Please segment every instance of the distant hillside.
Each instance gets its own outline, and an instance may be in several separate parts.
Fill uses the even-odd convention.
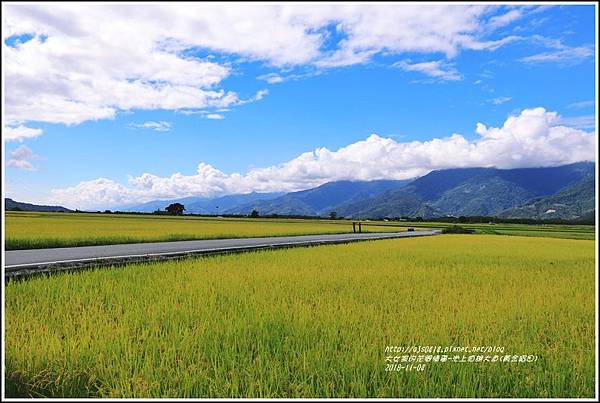
[[[119,211],[136,212],[153,212],[157,210],[164,210],[170,203],[182,203],[186,208],[185,213],[190,214],[213,214],[222,213],[226,210],[234,208],[242,204],[260,200],[267,200],[278,197],[285,194],[281,192],[275,193],[263,193],[251,192],[253,193],[231,195],[214,198],[198,197],[191,197],[163,200],[154,200],[146,203],[114,209]]]
[[[546,219],[564,219],[571,220],[593,216],[595,207],[595,176],[588,176],[565,187],[554,195],[544,197],[536,199],[523,206],[505,211],[498,215],[503,218],[523,218]]]
[[[343,204],[350,203],[375,196],[387,190],[402,187],[411,181],[408,180],[376,180],[372,181],[339,181],[327,183],[312,189],[289,193],[277,198],[270,200],[255,201],[227,210],[227,214],[248,214],[253,210],[257,210],[262,215],[278,214],[283,215],[299,215],[322,216],[327,215],[332,211],[336,211]]]
[[[559,167],[511,169],[507,170],[492,168],[470,168],[441,170],[432,172],[399,189],[392,189],[374,197],[345,205],[337,212],[341,215],[349,217],[375,218],[382,217],[421,216],[425,218],[450,215],[455,216],[495,216],[507,210],[523,206],[533,199],[554,194],[567,186],[594,174],[594,163],[584,162]]]
[[[261,193],[254,192],[246,194],[237,194],[202,200],[197,201],[186,206],[187,211],[196,214],[208,214],[223,213],[226,211],[236,207],[250,202],[270,200],[281,196],[285,193],[281,192],[271,193]]]
[[[170,204],[175,203],[179,203],[183,204],[187,208],[190,203],[196,202],[200,200],[204,200],[204,198],[198,197],[186,197],[184,198],[170,199],[158,200],[154,200],[144,203],[136,205],[125,206],[119,207],[114,208],[114,211],[133,212],[153,212],[157,210],[163,210]]]
[[[72,212],[73,210],[68,209],[62,206],[57,206],[37,205],[28,203],[18,202],[13,200],[9,198],[5,198],[5,210],[16,210],[27,211],[50,212]]]

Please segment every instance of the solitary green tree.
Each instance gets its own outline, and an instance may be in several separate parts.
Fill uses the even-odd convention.
[[[171,215],[182,215],[185,209],[184,205],[183,205],[179,203],[173,203],[168,206],[164,209]]]
[[[259,217],[259,212],[257,210],[253,209],[250,215],[250,217],[254,218]]]
[[[329,218],[333,220],[337,219],[337,212],[333,211],[331,211],[329,215],[331,217]]]

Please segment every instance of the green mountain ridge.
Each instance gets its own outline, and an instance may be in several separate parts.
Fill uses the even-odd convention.
[[[62,206],[56,206],[40,205],[29,203],[19,202],[14,200],[10,198],[5,198],[5,210],[35,211],[42,212],[70,212],[74,211]]]
[[[593,215],[595,210],[595,176],[588,176],[568,186],[557,193],[550,196],[535,199],[523,206],[506,210],[498,215],[503,218],[523,218],[546,219],[555,218],[571,220],[581,218],[589,215]]]
[[[575,219],[587,213],[595,201],[594,190],[594,164],[589,161],[556,167],[507,169],[487,168],[463,168],[434,171],[399,189],[393,189],[371,198],[339,206],[338,215],[355,218],[414,217],[432,218],[447,216],[497,216],[528,205],[539,199],[546,198],[564,190],[565,194],[560,198],[571,200],[567,208],[558,209],[556,214],[549,216],[540,214],[533,208],[520,211],[518,218],[562,218]],[[577,196],[580,192],[586,196]],[[579,181],[584,181],[577,187]]]

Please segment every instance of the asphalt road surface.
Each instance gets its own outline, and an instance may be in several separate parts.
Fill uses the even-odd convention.
[[[411,237],[435,235],[441,232],[436,230],[423,231],[388,233],[359,233],[272,237],[182,241],[126,244],[96,246],[5,251],[5,277],[17,277],[22,274],[30,274],[36,271],[52,271],[57,268],[63,269],[115,264],[182,257],[194,255],[223,253],[300,246],[343,243],[356,241],[381,239]]]

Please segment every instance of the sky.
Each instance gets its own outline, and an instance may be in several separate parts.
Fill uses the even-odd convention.
[[[93,210],[131,205],[157,199],[308,189],[335,180],[409,179],[437,169],[480,166],[504,168],[554,166],[597,158],[595,5],[411,4],[312,3],[128,4],[73,3],[37,4],[2,2],[4,193],[15,200]]]

